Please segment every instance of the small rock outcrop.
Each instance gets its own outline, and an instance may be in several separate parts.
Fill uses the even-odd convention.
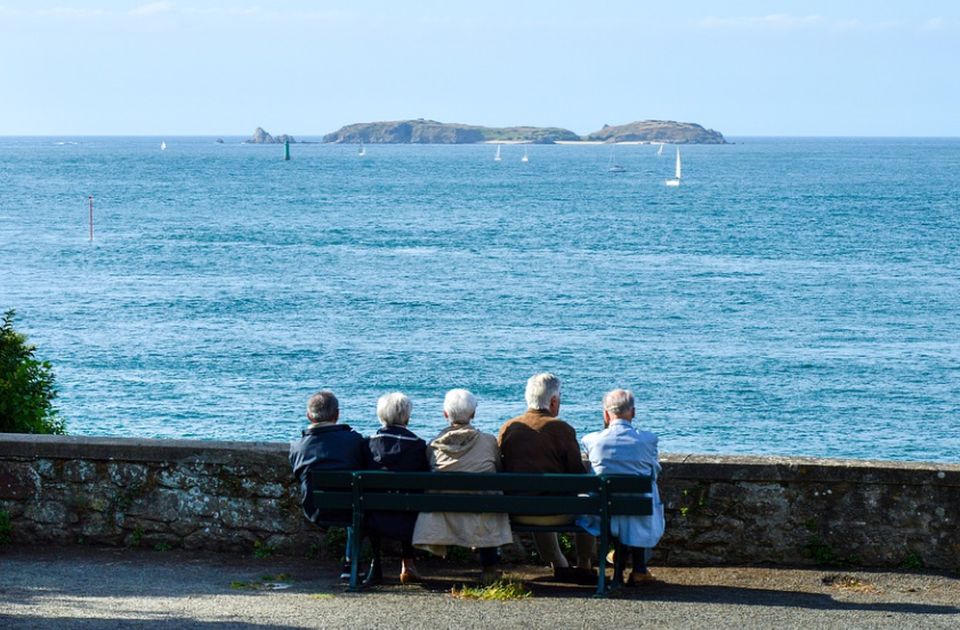
[[[288,142],[292,144],[296,143],[296,141],[292,136],[285,134],[273,136],[267,132],[261,127],[257,127],[257,128],[251,137],[247,142],[249,144],[281,144]]]
[[[670,121],[650,120],[645,120],[614,126],[606,125],[600,130],[588,135],[586,140],[609,142],[625,142],[632,141],[661,142],[673,144],[728,144],[720,132],[705,128],[699,124]]]

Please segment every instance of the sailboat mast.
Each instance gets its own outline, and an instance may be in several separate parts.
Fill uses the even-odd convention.
[[[681,162],[680,149],[681,148],[677,147],[676,158],[676,174],[675,176],[678,181],[681,177]]]

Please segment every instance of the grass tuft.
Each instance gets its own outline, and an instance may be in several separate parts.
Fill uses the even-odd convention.
[[[454,599],[467,600],[489,600],[502,601],[524,599],[531,597],[532,593],[521,580],[510,578],[504,578],[489,585],[483,586],[463,586],[451,588],[451,595]]]

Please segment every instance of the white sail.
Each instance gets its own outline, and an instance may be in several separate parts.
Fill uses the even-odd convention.
[[[522,158],[521,157],[521,162],[527,163],[529,160],[526,146],[524,149],[524,154]]]
[[[681,179],[681,161],[680,150],[677,146],[676,153],[676,158],[675,177],[672,179],[665,180],[665,185],[669,187],[679,187]]]
[[[501,161],[501,145],[499,144],[498,143],[496,153],[494,159],[494,161]]]
[[[161,152],[162,151],[164,151],[167,147],[165,141],[162,141],[160,145]]]
[[[362,141],[361,140],[360,147],[358,153],[358,157],[362,157],[366,155],[366,151]]]
[[[664,143],[659,143],[659,146],[657,154],[658,156],[662,156],[663,153]]]

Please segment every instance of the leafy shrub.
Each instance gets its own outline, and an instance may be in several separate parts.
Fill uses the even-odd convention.
[[[35,346],[29,345],[24,335],[13,329],[14,311],[10,310],[4,314],[0,331],[0,432],[43,434],[63,434],[66,428],[53,403],[56,396],[55,380],[51,365],[45,361],[35,359]]]

